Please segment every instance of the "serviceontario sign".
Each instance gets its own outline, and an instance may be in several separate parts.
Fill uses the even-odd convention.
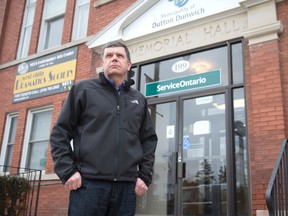
[[[170,93],[182,92],[185,91],[207,87],[215,86],[217,85],[221,85],[221,70],[215,70],[207,72],[204,73],[187,76],[171,79],[153,82],[147,83],[145,86],[145,95],[146,97],[150,97],[162,95]]]

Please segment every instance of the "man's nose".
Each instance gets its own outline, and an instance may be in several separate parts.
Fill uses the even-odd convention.
[[[113,55],[112,61],[118,61],[118,59],[117,55]]]

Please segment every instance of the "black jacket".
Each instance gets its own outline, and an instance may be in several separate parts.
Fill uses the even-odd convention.
[[[106,80],[103,73],[99,73],[99,79],[93,79],[79,82],[72,87],[62,109],[50,136],[51,150],[55,171],[63,183],[63,184],[78,170],[84,178],[114,181],[135,181],[138,176],[145,182],[147,186],[151,183],[157,142],[157,137],[152,124],[145,97],[138,91],[130,87],[131,83],[127,81],[119,96],[111,83]],[[72,150],[70,142],[73,139],[73,148]]]

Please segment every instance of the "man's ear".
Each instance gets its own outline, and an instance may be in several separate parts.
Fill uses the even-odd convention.
[[[128,62],[128,71],[131,69],[132,65],[132,63],[130,62]]]

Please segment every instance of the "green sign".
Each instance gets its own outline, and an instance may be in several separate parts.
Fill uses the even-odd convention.
[[[146,84],[145,89],[145,96],[148,97],[160,95],[165,94],[178,92],[201,88],[206,87],[208,87],[221,84],[221,71],[219,70],[214,70],[216,71],[211,71],[204,73],[188,76],[172,79],[167,80],[148,83]]]

